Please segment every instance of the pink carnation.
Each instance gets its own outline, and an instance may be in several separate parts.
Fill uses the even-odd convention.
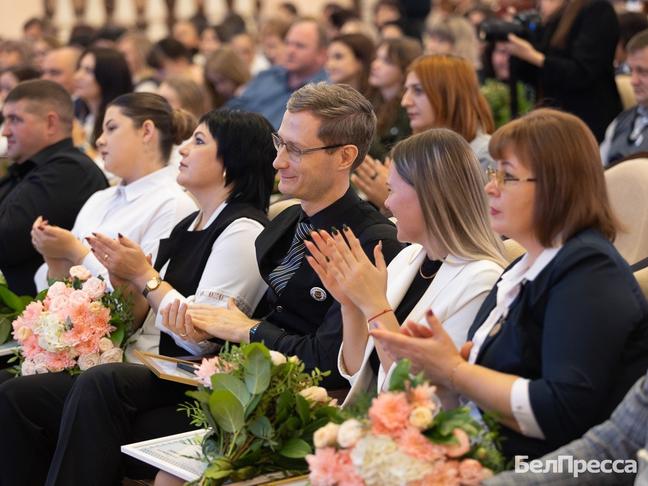
[[[314,455],[307,455],[306,460],[308,463],[310,472],[309,477],[312,486],[336,486],[339,476],[339,468],[338,455],[335,449],[330,447],[317,449]]]
[[[417,429],[413,427],[409,427],[404,430],[396,441],[400,449],[407,454],[418,459],[428,462],[433,462],[444,457],[445,453],[444,447],[433,443],[428,439]]]
[[[211,388],[211,376],[217,373],[226,373],[232,371],[232,366],[230,363],[224,362],[218,357],[214,357],[209,359],[203,359],[198,369],[195,373],[205,386]]]
[[[434,402],[434,398],[436,394],[436,387],[425,383],[409,390],[409,398],[413,408],[420,406],[430,408],[431,408],[433,412],[436,407],[436,403]]]
[[[42,303],[38,301],[34,301],[27,305],[22,314],[18,318],[14,320],[13,325],[13,329],[16,330],[21,327],[26,326],[33,329],[37,324],[38,320],[40,316],[43,311],[43,307]]]
[[[396,436],[408,426],[411,407],[404,393],[401,392],[397,393],[384,393],[373,399],[369,412],[369,416],[372,426],[372,432],[378,435],[385,435]]]

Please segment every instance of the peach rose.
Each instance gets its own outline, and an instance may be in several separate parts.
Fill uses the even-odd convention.
[[[60,281],[57,281],[50,286],[48,290],[47,295],[50,299],[60,296],[66,295],[68,293],[66,284]]]
[[[88,269],[81,265],[77,265],[71,267],[69,271],[70,277],[77,278],[82,281],[88,280],[92,275]]]
[[[90,353],[79,356],[77,363],[81,371],[84,371],[99,364],[100,362],[100,357],[99,353]]]
[[[90,303],[90,297],[85,291],[81,290],[74,290],[69,297],[69,303],[71,307],[78,307],[83,306]]]
[[[434,417],[431,409],[427,407],[423,406],[418,406],[412,410],[409,417],[409,421],[411,425],[420,430],[425,430],[432,424]]]
[[[16,330],[13,334],[15,339],[19,341],[23,341],[33,334],[31,329],[27,326],[23,326]]]
[[[326,390],[322,387],[315,386],[311,386],[300,391],[299,394],[307,400],[315,402],[324,403],[329,402],[330,398]]]
[[[102,353],[100,359],[100,364],[113,363],[117,363],[122,362],[123,358],[123,349],[114,347]]]
[[[330,422],[316,431],[313,436],[313,442],[316,448],[320,449],[329,446],[335,446],[340,426],[334,423]]]
[[[91,277],[82,285],[82,290],[87,293],[92,300],[100,299],[104,294],[106,290],[106,283],[102,280],[96,277]]]
[[[104,337],[100,339],[98,344],[100,352],[105,352],[115,347],[111,339],[107,337]]]

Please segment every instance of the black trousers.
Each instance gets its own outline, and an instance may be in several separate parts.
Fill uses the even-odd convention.
[[[53,452],[56,446],[59,425],[66,397],[74,382],[75,378],[66,373],[54,373],[13,378],[3,372],[0,376],[0,387],[0,486],[42,486],[45,480]]]
[[[0,428],[3,432],[2,447],[13,448],[10,460],[0,468],[11,470],[2,474],[1,486],[19,485],[108,486],[119,485],[125,475],[135,478],[153,477],[155,470],[135,460],[130,460],[119,451],[121,445],[191,430],[188,418],[177,410],[179,404],[190,399],[184,393],[192,387],[159,379],[144,366],[120,363],[96,366],[76,377],[61,373],[17,378],[0,386]],[[10,434],[4,439],[5,423],[10,424]],[[6,385],[9,389],[7,396],[2,392]],[[1,455],[3,462],[9,456]]]

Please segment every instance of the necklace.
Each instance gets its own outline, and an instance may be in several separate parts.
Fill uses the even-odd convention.
[[[434,278],[438,271],[439,270],[435,270],[432,274],[428,276],[424,275],[422,269],[422,264],[419,268],[419,275],[424,279],[429,280]]]

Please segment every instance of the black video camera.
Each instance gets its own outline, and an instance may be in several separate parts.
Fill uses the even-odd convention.
[[[538,12],[534,10],[526,10],[515,15],[512,21],[506,21],[499,19],[489,19],[482,22],[479,26],[479,37],[482,41],[491,42],[508,41],[508,34],[513,34],[519,37],[531,40],[537,31],[541,23],[541,18]]]

